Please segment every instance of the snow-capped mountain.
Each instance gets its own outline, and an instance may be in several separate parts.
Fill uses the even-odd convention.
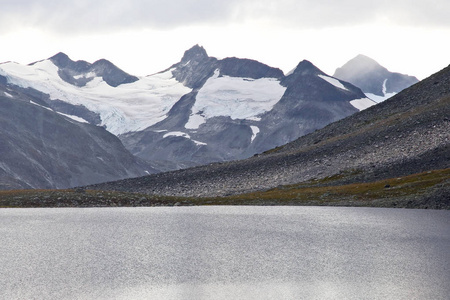
[[[46,105],[45,100],[47,96],[35,90],[22,88],[7,83],[7,79],[0,75],[0,189],[59,188],[63,188],[139,176],[157,172],[145,162],[137,158],[127,151],[118,138],[107,131],[103,128],[89,124],[75,116],[56,112]]]
[[[80,111],[84,108],[91,113],[86,119],[89,123],[103,126],[112,133],[118,135],[126,132],[142,130],[164,119],[166,114],[182,95],[192,90],[174,79],[170,71],[141,78],[131,76],[122,71],[106,60],[101,60],[92,64],[83,61],[73,62],[65,55],[60,53],[51,58],[28,65],[22,65],[11,62],[0,64],[0,75],[5,76],[10,84],[17,85],[24,88],[32,88],[49,95],[48,105],[57,110],[66,113],[70,110],[81,119],[87,115]],[[78,112],[73,107],[78,107]]]
[[[191,92],[183,96],[171,109],[164,120],[142,131],[123,134],[121,138],[127,148],[140,157],[150,160],[168,160],[180,162],[181,165],[200,164],[217,161],[245,158],[291,141],[299,137],[374,104],[359,88],[325,74],[307,61],[302,61],[288,77],[280,70],[250,59],[228,58],[221,60],[208,56],[205,50],[199,46],[195,46],[187,51],[179,63],[173,65],[170,69],[175,79],[188,87],[193,88]]]
[[[91,64],[84,61],[72,61],[67,55],[60,53],[48,59],[28,65],[22,65],[11,62],[0,64],[0,75],[4,76],[9,85],[26,89],[31,88],[40,92],[40,99],[45,106],[80,121],[103,127],[120,138],[127,149],[141,158],[154,162],[161,162],[160,167],[168,169],[225,160],[244,158],[286,143],[374,104],[360,89],[349,83],[327,75],[307,61],[301,62],[293,72],[285,76],[281,70],[250,59],[226,58],[221,60],[208,56],[204,48],[197,45],[185,52],[180,62],[159,73],[143,77],[136,77],[128,74],[107,60],[100,60]]]
[[[358,55],[336,70],[333,76],[342,80],[347,81],[357,86],[371,99],[377,102],[383,101],[391,97],[406,88],[418,82],[418,78],[403,74],[392,72],[382,66],[374,60],[364,55]]]

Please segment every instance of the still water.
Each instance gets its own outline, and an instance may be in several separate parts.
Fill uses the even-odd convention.
[[[450,211],[360,208],[314,207],[173,207],[169,208],[89,208],[55,209],[0,209],[0,299],[450,299]]]

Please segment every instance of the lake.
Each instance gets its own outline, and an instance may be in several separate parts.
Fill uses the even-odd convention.
[[[0,299],[436,299],[450,299],[450,211],[368,208],[318,207],[263,207],[213,206],[203,207],[10,209],[0,209]]]

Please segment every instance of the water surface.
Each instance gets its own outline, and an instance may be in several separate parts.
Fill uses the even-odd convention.
[[[450,294],[450,211],[360,208],[314,207],[175,207],[171,208],[108,208],[0,209],[0,299],[447,299]]]

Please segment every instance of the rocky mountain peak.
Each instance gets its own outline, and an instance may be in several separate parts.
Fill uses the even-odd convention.
[[[198,45],[196,45],[187,50],[186,50],[180,62],[172,66],[171,69],[173,68],[172,73],[176,80],[191,88],[200,88],[207,79],[212,75],[214,71],[217,67],[217,59],[212,57],[208,56],[205,49]]]
[[[63,80],[71,84],[81,87],[91,80],[92,76],[83,76],[89,73],[94,72],[97,76],[101,76],[105,82],[111,86],[115,87],[121,84],[134,82],[138,80],[138,78],[125,72],[106,59],[100,59],[92,64],[82,60],[75,61],[71,60],[67,54],[60,52],[48,59],[59,68],[58,73]]]
[[[290,76],[294,75],[295,76],[302,75],[300,76],[311,75],[320,75],[320,74],[324,75],[324,73],[322,71],[309,61],[307,60],[302,60],[297,66],[293,72]]]
[[[62,52],[60,52],[55,55],[49,58],[53,63],[59,67],[64,67],[73,62],[69,57],[68,55]]]
[[[116,87],[121,84],[131,83],[137,81],[138,78],[129,74],[125,72],[109,61],[105,59],[101,59],[93,63],[90,70],[94,71],[98,76],[101,76],[106,83],[111,86]]]
[[[185,51],[181,61],[182,63],[186,63],[190,61],[195,61],[199,62],[209,58],[207,57],[209,57],[205,49],[197,44],[191,48]]]

